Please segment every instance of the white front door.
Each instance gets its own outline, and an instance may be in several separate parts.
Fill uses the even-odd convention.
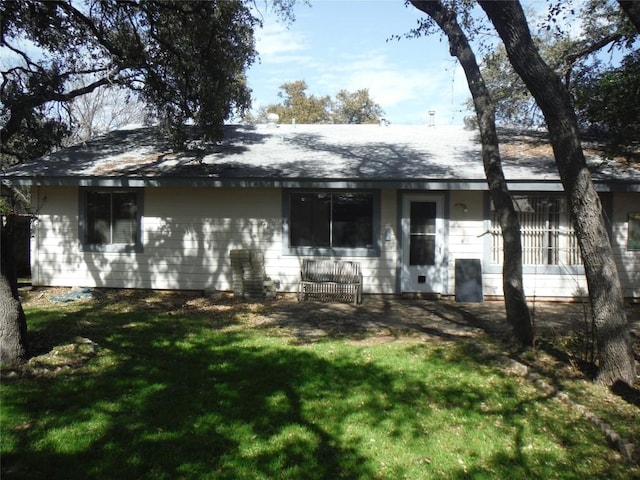
[[[401,285],[402,292],[444,293],[445,224],[443,215],[444,209],[444,199],[443,195],[425,194],[408,194],[403,197],[401,225],[402,231],[402,262]]]

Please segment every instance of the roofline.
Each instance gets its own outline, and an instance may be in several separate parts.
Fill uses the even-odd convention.
[[[392,189],[415,190],[473,190],[486,191],[488,188],[486,179],[466,179],[444,180],[422,179],[409,180],[405,179],[358,179],[348,178],[338,179],[296,178],[287,179],[267,178],[212,178],[202,178],[140,177],[136,178],[104,176],[79,177],[57,176],[17,176],[1,178],[3,184],[19,186],[59,186],[132,188],[155,187],[200,187],[269,188],[323,188],[346,189]],[[564,191],[562,183],[557,179],[538,180],[516,179],[507,181],[510,191],[529,191],[533,190],[552,191]],[[640,192],[640,182],[627,181],[605,180],[595,178],[593,179],[597,192]]]

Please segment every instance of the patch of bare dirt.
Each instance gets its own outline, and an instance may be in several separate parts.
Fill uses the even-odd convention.
[[[410,299],[380,295],[367,295],[361,305],[342,303],[298,302],[295,295],[279,294],[276,299],[259,302],[249,302],[236,299],[231,293],[219,292],[204,297],[200,292],[105,289],[89,289],[90,295],[74,295],[79,291],[67,288],[25,288],[20,291],[24,306],[44,308],[64,303],[78,305],[88,302],[119,312],[142,310],[173,315],[204,315],[214,319],[241,315],[243,323],[251,327],[267,329],[290,336],[298,343],[311,343],[327,338],[344,338],[362,346],[388,342],[451,341],[463,339],[499,338],[507,333],[506,316],[503,302],[459,303],[447,299],[435,301]],[[538,302],[531,304],[538,340],[536,361],[541,369],[551,375],[562,375],[572,379],[589,374],[589,337],[590,313],[587,304],[576,302]],[[636,353],[640,354],[640,304],[627,304],[627,311]],[[60,299],[69,299],[61,303]]]
[[[154,312],[193,314],[216,314],[233,311],[253,312],[258,317],[252,320],[258,325],[293,328],[302,331],[315,331],[331,337],[364,334],[399,336],[424,336],[443,340],[505,333],[507,326],[503,301],[489,301],[478,303],[458,303],[447,299],[435,301],[408,299],[384,295],[367,295],[362,304],[309,302],[299,303],[292,294],[279,294],[276,299],[253,302],[238,300],[231,293],[221,292],[205,296],[200,292],[111,289],[88,289],[89,295],[73,295],[79,289],[61,288],[23,288],[20,293],[24,306],[36,307],[93,302],[103,306],[114,305],[121,311],[130,311],[141,308]],[[550,336],[584,332],[590,322],[590,313],[587,305],[577,302],[537,302],[531,306],[538,335]],[[640,304],[627,304],[627,315],[635,340],[640,339]]]
[[[3,379],[8,380],[20,377],[53,377],[82,367],[92,358],[97,354],[97,345],[90,339],[83,337],[76,337],[73,342],[62,345],[58,345],[48,352],[30,358],[27,363],[15,368],[3,369],[2,374]]]

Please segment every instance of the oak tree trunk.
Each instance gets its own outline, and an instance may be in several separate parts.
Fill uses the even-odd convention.
[[[503,287],[507,320],[514,336],[523,346],[532,346],[534,337],[531,315],[525,298],[522,276],[522,258],[521,235],[519,219],[513,205],[513,201],[503,172],[495,123],[495,106],[483,79],[473,51],[465,34],[457,21],[456,13],[443,5],[441,1],[411,0],[413,5],[431,17],[448,37],[451,55],[457,57],[464,70],[473,99],[478,121],[481,139],[483,164],[491,198],[495,207],[502,231],[504,248],[503,267]]]
[[[627,15],[636,28],[637,31],[640,32],[640,3],[636,0],[617,0],[622,9]]]
[[[4,366],[14,366],[25,362],[28,357],[26,338],[26,320],[18,294],[12,251],[13,216],[9,214],[6,218],[6,225],[0,225],[2,230],[0,240],[0,363]]]
[[[589,172],[578,135],[577,121],[569,93],[557,75],[542,59],[533,42],[522,7],[518,1],[496,1],[479,0],[479,3],[490,19],[504,43],[511,63],[536,100],[545,117],[557,166],[567,197],[582,255],[589,292],[598,351],[599,371],[597,381],[610,386],[619,380],[631,385],[636,382],[635,363],[629,329],[625,313],[623,296],[611,245],[603,217],[601,204]]]

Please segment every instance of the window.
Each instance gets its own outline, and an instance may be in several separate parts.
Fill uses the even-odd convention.
[[[376,234],[378,221],[373,211],[378,210],[376,195],[372,193],[348,192],[323,192],[291,192],[288,197],[288,231],[289,249],[296,253],[334,254],[336,253],[368,255],[374,253],[377,247]]]
[[[514,195],[513,200],[521,225],[521,237],[523,256],[523,265],[570,266],[582,264],[578,243],[569,217],[565,198],[558,196],[530,195]],[[491,239],[491,261],[495,264],[502,264],[503,250],[503,244],[500,226],[492,205]]]
[[[437,204],[434,202],[412,202],[410,206],[410,232],[409,265],[435,265],[436,261],[436,230]]]
[[[85,250],[120,251],[141,251],[141,243],[140,227],[141,221],[141,192],[132,190],[83,190],[81,202],[80,224],[82,244]]]
[[[640,250],[640,213],[629,213],[628,220],[628,231],[627,250]]]

